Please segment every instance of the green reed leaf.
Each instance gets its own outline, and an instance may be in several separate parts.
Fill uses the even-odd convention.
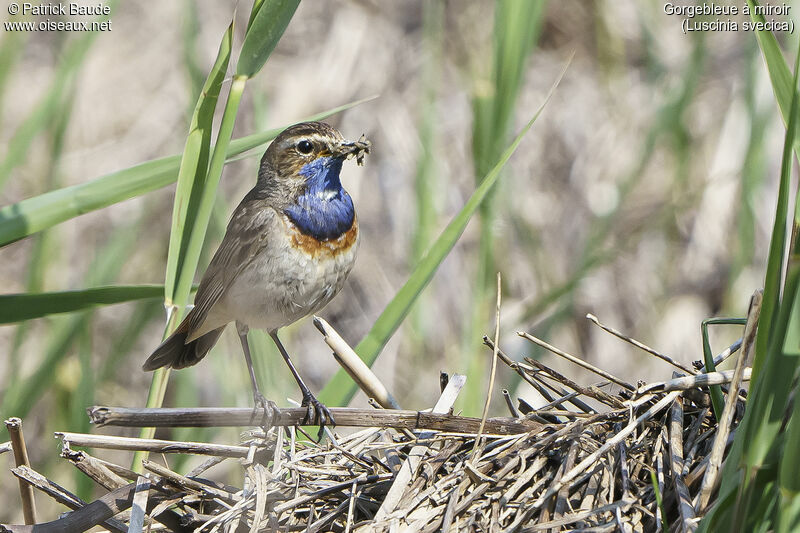
[[[84,310],[98,306],[110,305],[132,301],[160,297],[163,293],[163,285],[130,285],[126,286],[109,286],[58,292],[30,293],[0,295],[0,324],[14,323],[60,313],[66,313]]]
[[[770,30],[755,30],[755,34],[767,68],[773,90],[784,124],[789,125],[791,105],[794,92],[793,87],[793,75],[785,59],[775,36]],[[747,0],[751,13],[751,21],[756,22],[766,23],[764,15],[754,13],[756,8],[760,4],[755,0]],[[795,131],[793,145],[795,151],[800,151],[800,137]],[[796,129],[800,124],[796,124]]]
[[[744,531],[775,529],[773,512],[781,494],[776,483],[778,473],[776,465],[785,454],[795,454],[795,448],[786,448],[786,436],[783,431],[784,418],[800,358],[784,349],[787,337],[797,325],[791,323],[800,282],[800,264],[795,250],[790,250],[788,266],[784,269],[784,258],[786,247],[789,192],[793,162],[798,140],[797,132],[800,100],[797,90],[798,76],[800,69],[800,46],[795,57],[794,74],[786,89],[788,68],[771,32],[757,32],[758,41],[767,63],[776,99],[787,123],[782,159],[781,173],[765,281],[764,297],[755,348],[756,353],[745,415],[736,432],[736,439],[726,460],[718,497],[719,504],[708,513],[701,523],[699,531],[723,530]],[[758,3],[748,0],[752,10]],[[764,18],[752,14],[754,22]],[[796,429],[790,436],[795,439]]]
[[[3,394],[0,403],[0,413],[6,417],[11,416],[24,417],[51,386],[57,375],[55,370],[71,353],[70,349],[90,322],[93,314],[91,307],[87,307],[82,311],[64,316],[54,316],[48,329],[44,347],[33,374],[25,378],[14,380]],[[134,225],[115,229],[106,242],[96,253],[83,280],[85,285],[103,286],[113,283],[126,261],[137,239],[141,222]],[[154,290],[155,297],[160,296],[159,287]],[[3,305],[3,310],[9,306]]]
[[[174,203],[171,232],[165,280],[165,305],[185,306],[189,290],[183,290],[187,285],[186,278],[188,273],[190,285],[194,270],[185,262],[190,232],[196,220],[198,207],[205,183],[211,147],[211,140],[214,115],[221,87],[225,77],[231,53],[233,22],[224,33],[217,57],[208,75],[196,104],[180,165]]]
[[[738,431],[742,444],[742,463],[748,472],[762,468],[769,456],[779,455],[776,445],[780,435],[787,402],[790,396],[792,379],[798,366],[798,359],[787,354],[783,349],[787,334],[791,329],[790,321],[796,293],[800,284],[800,268],[790,252],[788,269],[784,267],[787,233],[787,221],[794,147],[797,140],[796,135],[800,102],[797,91],[797,85],[800,73],[800,46],[796,56],[789,118],[785,137],[777,202],[765,280],[764,301],[756,344],[756,355],[753,365],[753,376],[746,414]],[[739,488],[740,498],[749,491],[760,492],[764,489],[755,483],[744,483]],[[764,313],[765,309],[769,313],[765,320]]]
[[[180,231],[180,236],[171,240],[170,251],[173,256],[179,255],[171,265],[175,270],[168,270],[168,275],[175,272],[173,294],[166,294],[168,303],[177,304],[182,308],[188,298],[189,287],[196,271],[217,194],[217,190],[224,166],[228,158],[233,129],[247,80],[261,68],[279,40],[296,9],[300,0],[255,0],[237,67],[237,74],[233,77],[214,146],[210,153],[208,168],[189,165],[186,175],[188,198],[176,199],[174,209],[178,210],[186,203],[190,220],[180,212],[173,215],[179,221],[173,225],[173,230]],[[147,407],[159,407],[163,402],[169,375],[169,369],[161,368],[153,373],[146,403]],[[200,148],[201,139],[192,140],[191,134],[186,146],[190,151],[187,157],[190,162],[199,156],[191,151]],[[141,462],[148,455],[140,450],[134,455],[132,468],[141,472]],[[156,428],[142,428],[139,436],[143,438],[152,438]],[[172,314],[166,328],[167,333],[177,325],[177,314]],[[194,193],[194,185],[198,181],[200,185]],[[204,162],[210,152],[205,152]]]
[[[800,494],[796,493],[781,491],[780,496],[781,498],[776,510],[777,517],[776,518],[777,525],[775,529],[776,533],[792,533],[800,530]]]
[[[80,215],[109,206],[169,185],[177,179],[181,156],[175,155],[142,163],[126,169],[111,173],[91,181],[55,190],[0,208],[0,247]],[[231,141],[227,154],[228,160],[274,139],[286,127],[282,127],[254,134]],[[374,98],[370,97],[316,114],[302,120],[320,120]]]
[[[236,76],[252,77],[260,71],[280,39],[298,7],[300,0],[262,0],[254,3],[253,10],[238,61],[236,72]]]
[[[701,324],[701,334],[703,346],[703,353],[705,368],[706,372],[716,372],[716,367],[714,363],[714,355],[711,349],[708,331],[708,324],[731,324],[733,319],[726,319],[712,318],[703,320]],[[713,411],[718,420],[720,421],[725,403],[720,385],[709,386]]]
[[[793,114],[794,90],[796,79],[796,72],[794,79],[773,33],[769,31],[756,31],[756,36],[768,70],[776,100],[787,128],[782,165],[780,186],[765,281],[764,301],[759,326],[760,334],[756,341],[756,354],[753,363],[753,380],[754,384],[764,362],[768,349],[773,316],[777,313],[779,289],[783,275],[783,262],[786,234],[786,219],[788,211],[789,191],[789,181],[791,170],[791,149],[798,151],[800,138],[796,131],[799,124]],[[755,15],[755,7],[759,4],[754,0],[747,0],[752,12],[751,18],[755,22],[764,22],[764,15]]]
[[[185,294],[184,299],[188,298],[188,286],[193,278],[197,267],[217,193],[218,186],[226,159],[236,117],[247,78],[235,75],[230,89],[208,169],[199,170],[202,174],[202,185],[197,192],[192,224],[185,227],[186,235],[181,238],[186,242],[183,263],[176,279],[176,292],[179,296]],[[165,395],[170,371],[167,367],[157,369],[152,376],[146,403],[146,407],[161,407]],[[142,462],[149,453],[141,450],[135,453],[132,464],[133,470],[141,472]],[[165,336],[177,326],[177,314],[172,313],[165,329]],[[139,438],[152,438],[155,433],[155,428],[145,427],[140,430]],[[177,199],[175,208],[180,208]]]
[[[784,449],[794,451],[791,453],[783,453],[780,458],[779,479],[779,484],[782,491],[794,494],[795,498],[800,497],[800,460],[800,454],[794,452],[800,449],[800,394],[796,391],[790,417],[785,429]],[[797,308],[797,299],[795,305],[795,311]]]

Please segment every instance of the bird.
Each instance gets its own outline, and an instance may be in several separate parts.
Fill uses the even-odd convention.
[[[275,403],[266,399],[259,389],[253,367],[247,335],[250,328],[267,330],[298,384],[306,412],[301,424],[318,424],[321,428],[336,422],[330,410],[317,399],[303,380],[278,336],[278,330],[320,310],[340,291],[354,264],[359,241],[359,227],[352,198],[341,184],[340,173],[345,160],[352,157],[361,165],[372,144],[362,135],[358,141],[346,141],[338,130],[325,122],[304,122],[288,127],[275,138],[261,158],[256,185],[247,193],[232,214],[224,236],[199,284],[193,307],[173,333],[154,350],[142,366],[145,372],[164,367],[178,369],[195,365],[209,352],[229,323],[235,323],[250,377],[256,409],[262,409],[271,426],[279,412]]]

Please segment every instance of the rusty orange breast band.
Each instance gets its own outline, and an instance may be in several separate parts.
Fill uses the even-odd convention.
[[[357,217],[354,213],[352,226],[344,233],[336,238],[324,241],[303,233],[289,220],[284,219],[289,228],[290,240],[292,247],[302,250],[314,258],[333,257],[352,249],[357,240],[358,234],[358,226]]]

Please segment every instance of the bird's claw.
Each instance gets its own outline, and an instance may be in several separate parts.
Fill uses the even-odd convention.
[[[265,432],[277,422],[280,418],[280,412],[276,403],[266,398],[259,392],[254,392],[254,401],[255,405],[251,417],[251,423],[254,423],[259,412],[261,413],[261,420],[259,425],[263,428]]]
[[[301,424],[306,424],[319,425],[319,430],[317,438],[320,439],[327,425],[335,426],[336,422],[330,410],[315,397],[309,393],[304,396],[301,406],[307,408],[306,415],[301,422]]]

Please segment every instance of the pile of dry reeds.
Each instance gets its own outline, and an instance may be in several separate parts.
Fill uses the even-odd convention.
[[[35,487],[76,511],[43,526],[3,526],[5,531],[82,531],[98,523],[113,531],[169,530],[178,531],[535,531],[539,530],[644,531],[692,531],[712,500],[725,450],[742,414],[745,400],[741,394],[730,395],[720,424],[713,415],[706,387],[733,382],[732,391],[750,374],[743,364],[752,343],[752,319],[743,338],[717,357],[717,364],[745,345],[735,371],[704,373],[701,365],[686,367],[602,325],[606,330],[679,367],[682,374],[671,380],[636,387],[522,332],[523,337],[602,376],[603,382],[584,388],[535,359],[513,362],[486,337],[495,357],[512,368],[550,402],[535,410],[522,401],[516,405],[504,390],[511,417],[482,419],[454,416],[450,410],[464,382],[463,376],[450,376],[436,405],[431,411],[332,409],[339,425],[367,427],[341,437],[337,428],[327,428],[323,445],[298,436],[303,408],[281,409],[281,421],[268,431],[252,430],[236,446],[65,433],[56,434],[63,442],[62,456],[109,492],[89,505],[23,464],[13,470],[24,488]],[[94,423],[112,426],[198,426],[247,425],[253,414],[250,409],[134,409],[98,407],[89,410]],[[207,455],[211,458],[190,472],[181,475],[156,462],[145,461],[143,475],[71,447],[75,446]],[[210,466],[237,459],[242,467],[243,486],[232,487],[205,477]],[[21,434],[9,447],[25,456]]]

